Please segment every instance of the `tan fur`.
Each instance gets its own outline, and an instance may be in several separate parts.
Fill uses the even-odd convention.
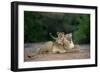
[[[32,57],[36,56],[37,54],[41,54],[52,53],[61,53],[74,52],[79,52],[80,50],[80,49],[79,45],[75,45],[72,40],[72,34],[66,34],[65,36],[64,32],[57,32],[57,36],[59,37],[54,38],[56,37],[53,37],[50,33],[50,35],[55,41],[56,42],[50,41],[46,42],[38,51],[35,55],[30,56],[28,56],[29,58]]]
[[[38,52],[39,54],[52,53],[63,53],[71,51],[73,51],[78,50],[76,49],[80,47],[75,45],[74,44],[72,40],[72,35],[68,34],[66,34],[65,36],[63,32],[57,32],[58,39],[57,37],[55,41],[56,42],[50,41],[46,42],[39,50]]]
[[[53,42],[51,41],[46,42],[41,48],[40,47],[39,54],[44,53],[51,53],[52,51]]]
[[[63,45],[63,42],[64,32],[57,32],[57,37],[54,37],[50,32],[50,36],[55,40],[55,42],[61,45]]]
[[[52,52],[55,53],[65,53],[66,51],[63,46],[57,43],[54,43],[54,44],[52,48]]]
[[[63,44],[64,42],[64,48],[66,49],[70,49],[74,48],[74,44],[72,40],[72,34],[66,34],[64,37]]]
[[[64,48],[66,49],[66,53],[69,52],[79,52],[80,50],[80,49],[79,45],[75,45],[72,40],[72,34],[66,34],[64,38]]]
[[[45,43],[41,48],[40,47],[39,53],[65,53],[66,51],[64,48],[63,44],[63,40],[64,34],[63,32],[57,32],[57,36],[58,36],[55,41],[55,42],[50,41]],[[54,37],[53,37],[50,33],[51,37],[56,38]]]
[[[57,37],[55,41],[55,42],[50,41],[45,43],[41,48],[40,47],[39,53],[63,53],[68,52],[79,51],[79,46],[78,45],[74,45],[73,41],[72,40],[72,34],[66,34],[65,36],[63,32],[57,32],[58,39]]]

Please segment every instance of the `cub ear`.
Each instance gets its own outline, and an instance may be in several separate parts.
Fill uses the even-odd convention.
[[[62,34],[65,34],[63,31]]]

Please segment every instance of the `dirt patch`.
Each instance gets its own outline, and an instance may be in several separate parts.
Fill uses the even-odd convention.
[[[80,52],[64,53],[65,54],[40,54],[36,55],[34,51],[33,53],[34,49],[32,49],[34,46],[35,45],[30,45],[32,46],[25,47],[24,54],[24,60],[25,62],[36,61],[45,61],[58,60],[66,60],[79,59],[86,59],[90,58],[90,49],[89,45],[82,45],[80,46],[81,48]],[[33,54],[33,58],[32,56]],[[41,45],[41,44],[40,43],[40,45]],[[35,46],[36,47],[36,44]]]

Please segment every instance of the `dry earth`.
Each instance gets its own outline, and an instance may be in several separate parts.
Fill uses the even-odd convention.
[[[66,60],[79,59],[86,59],[90,58],[90,48],[89,44],[81,45],[80,46],[80,50],[81,48],[80,52],[64,53],[65,54],[40,54],[33,56],[35,57],[30,57],[35,54],[36,50],[36,48],[40,48],[43,43],[35,43],[33,44],[25,44],[24,49],[24,60],[25,62],[36,61],[44,61],[57,60]]]

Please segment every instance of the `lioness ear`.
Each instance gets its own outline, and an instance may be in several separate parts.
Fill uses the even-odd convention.
[[[72,33],[69,33],[70,37],[72,37]]]

